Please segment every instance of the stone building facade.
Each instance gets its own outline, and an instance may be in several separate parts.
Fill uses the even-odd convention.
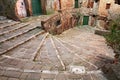
[[[28,16],[37,15],[46,14],[50,14],[54,13],[54,12],[59,10],[62,9],[67,9],[74,8],[74,0],[0,0],[0,15],[7,16],[7,17],[17,19],[18,17],[18,19]]]
[[[24,17],[37,15],[46,14],[51,14],[59,11],[60,10],[67,10],[72,9],[79,8],[82,10],[77,14],[80,14],[81,15],[80,20],[81,20],[80,23],[82,25],[86,25],[97,26],[101,27],[102,26],[104,28],[106,24],[107,19],[109,19],[115,17],[115,16],[120,14],[120,4],[119,0],[0,0],[0,15],[6,16],[10,18],[13,18],[15,20],[19,20]]]

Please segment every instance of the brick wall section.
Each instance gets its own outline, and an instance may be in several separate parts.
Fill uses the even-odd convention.
[[[79,10],[75,9],[77,10],[71,9],[73,10],[64,10],[58,11],[60,12],[55,14],[50,18],[41,22],[42,28],[43,26],[46,31],[51,33],[52,34],[59,34],[68,29],[73,27],[77,24],[77,20],[76,16],[73,16],[72,14],[77,12],[78,11],[80,10],[78,9]]]

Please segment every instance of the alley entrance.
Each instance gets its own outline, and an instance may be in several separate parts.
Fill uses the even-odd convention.
[[[37,15],[42,14],[41,1],[39,0],[34,0],[30,1],[32,2],[32,7],[33,15]]]

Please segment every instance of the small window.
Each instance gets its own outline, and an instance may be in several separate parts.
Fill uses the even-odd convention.
[[[110,5],[112,5],[110,3],[106,3],[106,9],[110,9]]]
[[[92,9],[93,7],[94,2],[91,2],[90,5]]]
[[[61,20],[57,20],[55,23],[56,27],[57,26],[61,24]]]

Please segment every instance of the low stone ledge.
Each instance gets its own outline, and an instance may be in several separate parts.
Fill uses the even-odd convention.
[[[95,34],[103,36],[111,33],[109,32],[111,31],[106,30],[102,30],[96,29],[95,32]]]
[[[70,28],[74,27],[76,24],[76,20],[77,22],[76,17],[75,19],[73,15],[72,17],[72,13],[70,11],[66,10],[63,11],[54,15],[48,19],[41,21],[41,24],[45,31],[46,31],[52,34],[59,34],[66,30],[68,30]]]

